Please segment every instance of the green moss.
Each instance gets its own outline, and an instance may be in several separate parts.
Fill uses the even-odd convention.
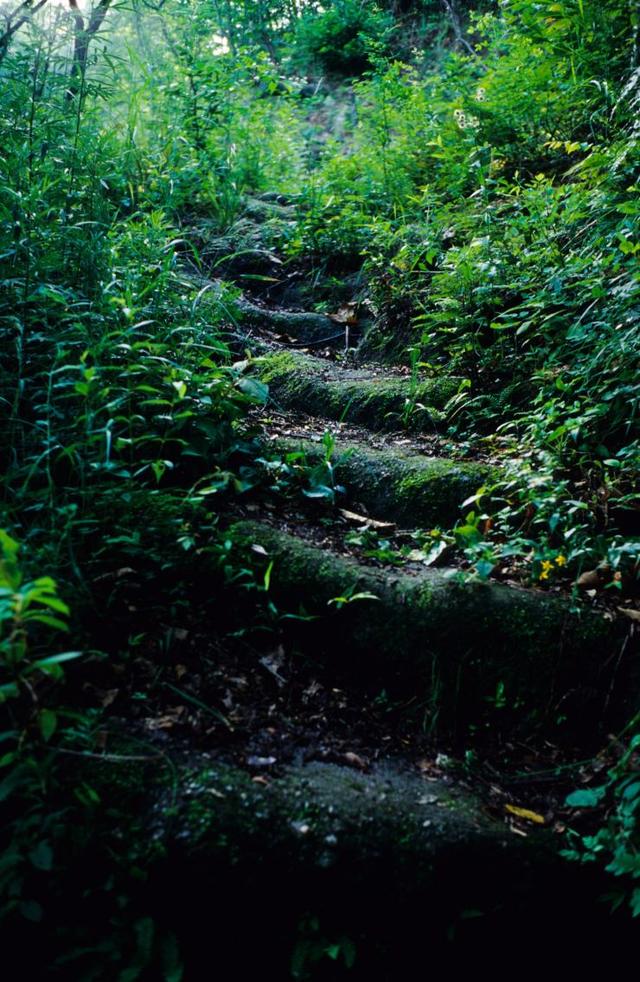
[[[482,485],[495,478],[496,470],[484,465],[409,454],[392,448],[379,450],[358,444],[346,442],[338,445],[332,459],[337,481],[346,488],[348,499],[363,504],[371,516],[390,520],[408,527],[451,527],[461,516],[460,505]],[[308,440],[282,440],[269,445],[284,452],[301,449],[311,464],[322,459],[323,453],[318,444]]]
[[[464,732],[467,726],[524,727],[555,726],[560,715],[578,727],[600,719],[615,669],[607,654],[617,650],[625,627],[611,623],[590,610],[575,611],[569,601],[539,592],[510,588],[497,584],[463,583],[431,568],[416,576],[362,565],[256,523],[242,522],[233,528],[232,535],[254,561],[260,561],[250,547],[260,543],[273,563],[270,597],[282,610],[298,610],[301,602],[310,613],[320,615],[304,638],[304,647],[367,688],[410,693],[427,707],[429,726]],[[328,601],[361,592],[372,594],[377,600],[357,600],[338,609]]]
[[[419,381],[414,387],[404,378],[379,378],[364,370],[340,368],[329,362],[308,356],[284,352],[262,358],[259,370],[262,380],[269,384],[274,401],[290,408],[331,419],[347,420],[382,429],[405,425],[409,428],[424,431],[432,430],[443,418],[442,407],[458,388],[459,380],[446,377]]]
[[[265,382],[270,383],[276,382],[285,378],[296,371],[304,357],[301,355],[295,355],[289,351],[278,352],[278,353],[266,356],[260,360],[260,373],[261,377]]]
[[[411,457],[396,450],[375,451],[345,448],[338,453],[336,459],[336,471],[340,481],[375,515],[395,521],[402,525],[427,527],[436,525],[451,526],[460,516],[460,505],[491,477],[491,469],[480,465],[418,456]]]

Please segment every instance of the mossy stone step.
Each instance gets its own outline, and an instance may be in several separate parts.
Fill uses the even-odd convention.
[[[350,441],[339,441],[331,457],[336,481],[345,487],[348,500],[363,505],[372,517],[390,520],[406,528],[450,527],[462,517],[461,504],[483,485],[497,478],[497,469],[486,464],[426,456],[395,448],[378,449]],[[324,458],[323,448],[313,439],[288,438],[275,440],[267,445],[279,452],[302,451],[310,464],[320,463]]]
[[[458,389],[460,380],[449,377],[418,380],[413,386],[409,378],[387,374],[378,376],[364,369],[343,368],[325,360],[285,350],[262,357],[256,367],[260,377],[269,385],[272,400],[281,406],[328,419],[356,422],[375,429],[397,429],[404,426],[413,430],[432,431],[443,421],[442,408]]]
[[[212,761],[203,755],[198,770],[192,766],[182,774],[178,818],[172,817],[172,837],[188,841],[188,850],[201,854],[216,850],[216,835],[222,831],[248,841],[265,836],[270,842],[258,854],[282,847],[284,863],[327,870],[355,860],[353,874],[364,879],[368,873],[358,863],[384,851],[394,855],[392,876],[400,878],[412,867],[410,875],[426,884],[433,874],[433,859],[453,847],[474,851],[478,848],[502,852],[511,844],[515,855],[523,853],[507,834],[504,824],[488,817],[475,793],[449,779],[428,781],[405,763],[381,762],[364,773],[351,767],[315,762],[277,768],[274,775],[267,769],[265,779],[256,783],[246,770]]]
[[[332,343],[344,338],[344,328],[326,315],[312,312],[302,312],[262,307],[243,298],[236,302],[242,327],[261,329],[265,328],[278,333],[285,334],[296,341],[305,344],[314,344],[322,342]]]
[[[367,566],[263,524],[249,521],[235,524],[229,532],[248,563],[260,566],[273,562],[269,596],[281,610],[297,613],[301,608],[318,618],[298,628],[300,648],[367,691],[414,695],[424,706],[425,726],[447,734],[465,735],[488,727],[493,731],[550,731],[557,740],[582,735],[595,740],[594,727],[610,726],[612,717],[623,718],[637,708],[638,684],[628,678],[633,661],[629,645],[620,659],[618,655],[627,627],[596,610],[575,607],[571,599],[495,583],[463,582],[444,571],[427,569],[415,576],[395,569]],[[359,593],[376,597],[350,600]]]
[[[370,981],[414,978],[415,955],[444,954],[471,963],[483,949],[495,959],[496,944],[503,950],[505,934],[521,943],[553,938],[575,945],[566,911],[573,911],[583,933],[587,924],[607,922],[607,910],[595,902],[596,890],[589,871],[562,863],[550,831],[516,836],[500,817],[490,817],[478,795],[447,779],[426,781],[416,770],[385,762],[365,774],[332,764],[311,763],[284,768],[253,781],[251,773],[199,756],[184,764],[174,759],[170,770],[161,762],[132,769],[125,781],[105,762],[90,780],[100,795],[104,815],[114,803],[121,812],[124,801],[138,817],[138,836],[147,822],[147,850],[151,858],[144,890],[147,913],[159,924],[169,924],[181,947],[187,980],[210,978],[203,968],[214,950],[217,970],[223,977],[287,979],[296,946],[307,941],[341,942],[356,958],[347,978]],[[335,980],[344,977],[337,971],[312,977]]]
[[[269,195],[245,195],[242,204],[242,212],[245,217],[259,224],[276,218],[282,222],[293,222],[296,217],[296,209],[295,204],[287,200],[286,196],[277,194]]]

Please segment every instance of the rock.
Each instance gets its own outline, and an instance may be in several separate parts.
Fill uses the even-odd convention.
[[[390,448],[379,450],[348,441],[339,441],[331,459],[336,481],[345,487],[348,500],[362,503],[373,517],[388,519],[405,528],[431,528],[435,526],[449,527],[462,517],[460,505],[481,486],[497,476],[496,469],[483,464],[431,457]],[[323,460],[323,450],[312,440],[288,439],[274,441],[268,445],[276,451],[303,450],[310,464]]]
[[[246,218],[257,223],[262,223],[270,220],[277,219],[284,222],[295,220],[295,206],[283,195],[265,192],[267,193],[254,196],[246,196],[243,200],[242,210]]]
[[[273,331],[300,343],[337,342],[342,339],[344,344],[345,331],[326,315],[309,312],[301,312],[261,307],[244,298],[237,303],[242,326]]]
[[[297,612],[302,604],[307,613],[318,616],[305,630],[298,626],[298,643],[306,653],[323,661],[335,674],[369,692],[411,693],[424,707],[424,725],[436,732],[460,735],[489,725],[494,732],[551,732],[555,740],[572,738],[580,731],[593,742],[597,730],[635,710],[639,685],[628,677],[634,663],[629,644],[619,665],[616,656],[629,627],[625,618],[613,622],[589,607],[578,608],[571,599],[496,583],[459,582],[447,571],[428,569],[417,575],[365,565],[259,523],[242,521],[230,529],[232,538],[254,566],[273,562],[269,596],[281,611]],[[370,594],[378,599],[365,599],[330,605],[328,601],[357,594]],[[259,543],[268,556],[259,558],[250,548]]]
[[[432,432],[443,419],[442,409],[448,399],[457,391],[460,380],[448,377],[418,380],[413,388],[409,378],[390,375],[387,371],[378,375],[365,369],[340,368],[325,360],[288,351],[265,355],[258,366],[260,377],[269,384],[274,402],[288,408],[335,420],[344,420],[361,423],[371,428],[389,429],[403,427]]]
[[[140,888],[148,915],[159,925],[169,924],[178,940],[188,980],[209,978],[202,970],[213,948],[223,977],[287,978],[293,952],[305,940],[352,944],[356,958],[352,978],[365,981],[412,978],[417,957],[444,955],[450,960],[475,964],[481,952],[492,957],[507,943],[533,946],[542,937],[555,940],[554,959],[572,950],[588,925],[603,927],[610,915],[595,899],[598,886],[589,871],[561,862],[551,832],[515,835],[503,819],[491,818],[478,795],[447,780],[427,781],[413,770],[386,762],[367,774],[330,764],[313,764],[287,768],[267,783],[255,783],[244,771],[202,757],[173,763],[172,774],[158,764],[142,767],[110,786],[113,772],[103,763],[91,781],[99,790],[104,816],[113,804],[131,803],[141,817],[138,827],[137,864],[147,872]]]

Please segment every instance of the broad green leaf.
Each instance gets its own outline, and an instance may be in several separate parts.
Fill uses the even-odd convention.
[[[238,387],[243,394],[256,403],[263,404],[267,402],[269,391],[268,385],[257,379],[251,378],[240,378],[237,384]]]
[[[568,795],[565,801],[567,806],[575,808],[587,808],[594,807],[600,803],[605,797],[607,790],[606,786],[600,786],[593,788],[577,790]]]
[[[42,709],[39,714],[38,719],[41,733],[45,742],[48,742],[51,737],[54,733],[57,727],[58,721],[57,713],[50,709]]]
[[[53,863],[53,851],[50,844],[46,841],[41,841],[29,852],[29,858],[33,866],[38,869],[44,871],[51,871]]]

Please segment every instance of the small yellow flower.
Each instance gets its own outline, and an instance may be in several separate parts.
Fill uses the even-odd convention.
[[[561,566],[559,567],[565,566],[567,562],[566,558],[563,554],[559,554],[555,559],[556,565]]]
[[[540,575],[540,580],[545,580],[549,578],[549,572],[553,569],[553,565],[550,561],[546,560],[542,562],[542,569]]]

